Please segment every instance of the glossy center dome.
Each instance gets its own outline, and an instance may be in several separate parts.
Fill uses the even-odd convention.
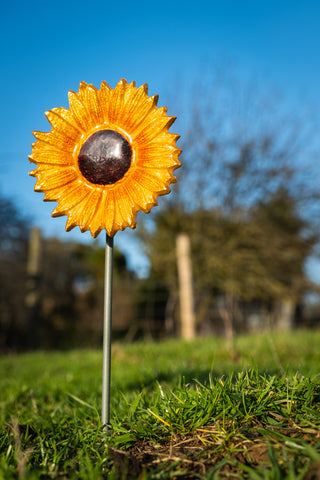
[[[87,180],[94,184],[105,185],[110,185],[115,183],[123,177],[130,167],[132,159],[132,149],[129,143],[123,135],[116,131],[107,129],[98,131],[90,136],[81,147],[78,158],[78,162],[81,173]]]

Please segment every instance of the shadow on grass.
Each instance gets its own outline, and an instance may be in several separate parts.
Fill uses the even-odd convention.
[[[238,366],[230,366],[225,369],[224,373],[220,370],[211,369],[191,368],[186,367],[175,371],[160,371],[154,373],[153,375],[147,374],[145,378],[138,384],[134,381],[126,383],[125,388],[128,391],[133,391],[142,388],[149,389],[153,389],[155,384],[167,385],[171,387],[175,386],[192,384],[196,382],[205,385],[209,385],[211,381],[215,382],[220,379],[231,380],[232,383],[237,381],[238,374],[246,374],[246,372],[267,377],[275,376],[282,377],[283,373],[277,368],[257,370],[249,367],[245,369],[240,365]]]

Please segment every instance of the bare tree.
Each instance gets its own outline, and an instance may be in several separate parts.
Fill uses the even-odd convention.
[[[145,236],[146,250],[150,257],[153,268],[166,279],[169,289],[177,295],[177,269],[173,262],[174,237],[184,232],[190,236],[194,269],[195,296],[202,299],[198,313],[203,319],[212,306],[209,299],[220,298],[216,304],[225,324],[226,332],[231,341],[234,335],[234,323],[244,321],[239,306],[241,301],[260,300],[266,302],[287,298],[300,299],[307,284],[303,267],[305,261],[314,250],[317,239],[316,228],[319,224],[320,203],[318,184],[320,170],[315,159],[314,123],[301,108],[292,112],[278,93],[269,89],[261,89],[256,83],[243,82],[229,70],[222,69],[208,76],[202,76],[189,96],[186,112],[185,132],[182,138],[182,166],[177,187],[167,204],[168,208],[156,216],[156,228],[150,230],[150,235]],[[282,225],[271,215],[272,209],[287,208]],[[263,211],[263,205],[270,213],[258,221],[258,211]],[[285,278],[276,267],[277,263],[288,272]],[[289,230],[289,222],[296,222],[296,229]],[[275,202],[281,197],[282,204]]]
[[[26,267],[29,227],[30,222],[21,213],[12,200],[0,196],[0,329],[1,333],[0,338],[0,351],[10,351],[18,344],[26,349],[26,319],[24,302],[26,290]]]

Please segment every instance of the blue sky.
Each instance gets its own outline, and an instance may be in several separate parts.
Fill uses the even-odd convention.
[[[1,93],[0,194],[12,197],[24,213],[29,214],[42,229],[45,235],[57,235],[65,239],[89,240],[90,236],[75,230],[71,233],[64,233],[65,217],[53,220],[50,216],[55,204],[42,202],[42,194],[33,193],[34,179],[28,176],[30,166],[27,157],[31,152],[32,130],[51,130],[43,112],[54,107],[63,106],[68,107],[67,90],[77,90],[82,79],[99,87],[102,80],[106,80],[113,88],[121,77],[138,84],[149,83],[149,94],[160,94],[159,105],[168,104],[168,114],[175,114],[169,103],[174,95],[173,88],[177,88],[177,80],[187,84],[216,58],[228,58],[235,62],[241,75],[255,77],[282,90],[299,109],[299,102],[307,102],[320,112],[320,1],[258,1],[173,1],[98,1],[94,2],[59,0],[53,2],[13,0],[2,3],[0,20],[1,70],[0,81]],[[134,232],[128,231],[116,235],[116,243],[131,256],[131,263],[143,266],[142,256],[131,254],[135,252]],[[178,122],[172,130],[183,135]]]

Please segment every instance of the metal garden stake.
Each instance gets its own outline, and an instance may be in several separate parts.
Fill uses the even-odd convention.
[[[176,181],[173,171],[181,165],[178,158],[181,151],[175,144],[180,136],[169,132],[169,128],[176,118],[166,115],[166,107],[157,107],[158,96],[148,96],[148,88],[146,84],[137,88],[134,81],[129,84],[122,78],[113,90],[106,82],[102,81],[100,89],[84,82],[80,83],[79,92],[69,91],[69,108],[55,108],[45,113],[52,127],[50,132],[33,132],[36,139],[29,160],[38,166],[29,175],[36,177],[35,191],[44,192],[44,200],[58,202],[51,216],[67,215],[66,231],[79,225],[81,232],[89,230],[94,239],[105,228],[107,236],[105,266],[103,357],[102,408],[102,424],[107,430],[110,419],[111,328],[112,304],[113,238],[117,231],[136,227],[136,214],[140,210],[147,214],[157,204],[157,196],[170,193],[170,184]]]

